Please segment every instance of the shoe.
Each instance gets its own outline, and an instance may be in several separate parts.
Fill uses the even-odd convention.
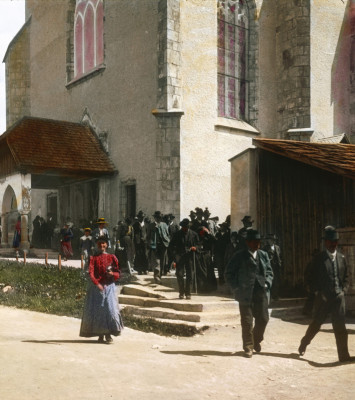
[[[261,351],[261,347],[260,343],[256,343],[255,342],[254,347],[255,352],[259,353]]]
[[[184,299],[184,295],[182,294],[180,294],[179,297],[179,299]]]
[[[99,344],[100,343],[104,343],[104,339],[103,335],[100,335],[98,339]]]
[[[298,349],[299,355],[302,356],[305,354],[306,349],[307,345],[306,345],[301,342],[301,343]]]
[[[244,352],[244,356],[247,358],[252,358],[253,353],[251,349],[246,350]]]
[[[189,300],[191,299],[191,296],[190,295],[186,295],[186,299]]]
[[[113,341],[112,337],[108,334],[109,335],[105,335],[106,343],[112,343]]]

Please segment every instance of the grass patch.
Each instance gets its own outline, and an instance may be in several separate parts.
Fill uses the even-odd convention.
[[[81,318],[84,304],[88,281],[88,274],[77,268],[63,267],[60,272],[58,267],[53,265],[46,266],[42,264],[27,263],[26,265],[15,261],[0,260],[0,305],[63,316]],[[206,329],[180,324],[169,325],[151,318],[143,318],[134,316],[127,313],[122,309],[122,316],[125,326],[141,331],[154,333],[165,336],[192,336]],[[120,285],[131,283],[137,279],[133,276],[123,273],[120,279]]]
[[[29,263],[25,265],[14,261],[0,260],[0,303],[1,305],[58,315],[79,318],[81,318],[88,281],[88,274],[78,268],[64,267],[59,271],[58,267],[51,265],[47,266],[40,264],[35,264]],[[131,281],[132,277],[123,275],[120,283],[125,284]]]

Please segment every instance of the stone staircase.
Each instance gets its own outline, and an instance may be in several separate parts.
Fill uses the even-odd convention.
[[[128,316],[143,319],[152,319],[160,323],[171,327],[176,326],[183,326],[193,328],[196,334],[200,331],[216,325],[231,326],[236,326],[239,322],[239,310],[238,305],[233,298],[225,293],[215,293],[212,295],[204,295],[192,294],[191,300],[179,299],[176,283],[176,276],[170,276],[162,277],[162,283],[158,285],[155,283],[152,275],[137,276],[137,281],[133,284],[124,285],[121,289],[119,299],[123,316]]]

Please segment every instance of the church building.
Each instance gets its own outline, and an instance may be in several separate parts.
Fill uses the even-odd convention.
[[[346,134],[352,143],[354,132],[352,86],[343,77],[346,73],[353,78],[353,70],[344,71],[344,63],[350,62],[351,32],[346,31],[352,8],[352,1],[330,0],[74,0],[26,0],[26,23],[10,43],[5,55],[7,94],[7,130],[0,138],[0,201],[4,245],[9,244],[17,216],[21,214],[22,232],[26,231],[37,214],[46,217],[50,212],[60,226],[69,217],[79,228],[85,222],[102,216],[113,226],[121,219],[134,216],[139,209],[151,216],[156,209],[184,219],[194,207],[206,207],[222,221],[231,211],[231,166],[229,160],[253,147],[253,138],[289,139],[312,142]],[[238,187],[238,198],[250,200],[249,181],[245,173],[250,167],[244,160],[235,169],[244,173],[242,186]],[[249,210],[244,203],[232,213],[232,224],[238,228],[241,214]],[[30,238],[23,234],[21,246],[25,249]]]

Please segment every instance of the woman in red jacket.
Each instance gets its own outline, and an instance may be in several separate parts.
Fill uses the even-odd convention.
[[[116,292],[116,288],[115,281],[119,278],[120,274],[119,264],[116,255],[105,253],[108,245],[106,237],[99,237],[96,242],[99,253],[90,258],[89,270],[90,282],[85,302],[80,331],[80,336],[87,337],[99,336],[98,342],[104,343],[104,336],[107,343],[111,343],[112,339],[111,335],[118,336],[123,328],[123,322],[119,311],[118,298]]]

